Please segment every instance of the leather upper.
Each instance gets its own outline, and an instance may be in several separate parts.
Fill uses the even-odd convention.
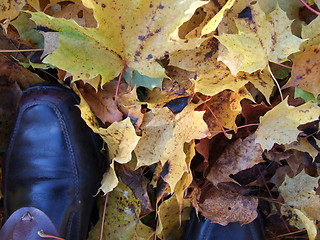
[[[90,130],[80,116],[80,111],[76,106],[78,99],[69,89],[53,86],[38,86],[28,89],[22,96],[16,122],[9,145],[4,165],[4,198],[5,218],[7,218],[16,210],[23,207],[34,207],[39,209],[49,216],[61,236],[67,239],[81,240],[86,238],[92,207],[95,201],[94,197],[100,184],[104,160],[100,152],[102,145],[101,139]]]

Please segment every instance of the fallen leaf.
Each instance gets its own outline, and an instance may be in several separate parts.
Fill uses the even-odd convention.
[[[302,26],[301,35],[301,37],[304,39],[308,39],[301,45],[300,49],[303,51],[313,46],[316,46],[320,44],[320,34],[318,26],[319,26],[320,22],[320,17],[318,16],[317,18],[312,21],[312,22],[305,26]]]
[[[264,94],[267,100],[268,100],[272,92],[274,85],[273,80],[267,70],[261,72],[259,71],[251,74],[243,72],[238,73],[235,77],[232,75],[228,67],[224,63],[217,60],[218,56],[218,41],[214,38],[212,38],[207,40],[197,48],[190,50],[178,51],[170,54],[170,64],[189,71],[197,72],[197,76],[194,82],[195,84],[195,92],[199,92],[206,95],[211,96],[215,95],[224,90],[227,89],[235,91],[242,87],[250,81],[252,83]]]
[[[139,200],[134,195],[131,189],[122,182],[120,181],[118,185],[108,196],[108,204],[106,209],[105,220],[103,224],[104,231],[103,232],[103,239],[126,239],[141,240],[146,239],[152,235],[154,231],[149,227],[143,224],[140,220],[140,205]],[[103,201],[101,201],[100,219],[95,226],[89,233],[89,239],[94,240],[98,239],[100,235],[101,225],[103,210]]]
[[[250,196],[243,196],[235,192],[227,191],[211,186],[208,191],[203,192],[199,192],[199,190],[195,190],[192,195],[192,203],[196,210],[201,212],[203,216],[210,219],[211,221],[219,224],[225,226],[229,223],[234,222],[239,222],[242,224],[246,224],[252,222],[258,215],[257,210],[258,203],[258,199]]]
[[[190,104],[185,107],[183,111],[175,115],[167,108],[155,109],[145,114],[144,121],[141,126],[142,131],[142,135],[135,149],[135,153],[137,157],[137,168],[141,166],[153,164],[160,161],[163,167],[169,171],[165,174],[164,180],[169,184],[172,191],[174,190],[176,184],[182,177],[183,173],[187,171],[186,161],[185,163],[186,156],[183,150],[184,143],[189,142],[194,139],[200,139],[206,137],[208,134],[207,124],[203,121],[203,116],[204,112],[194,111],[197,105],[193,104]]]
[[[1,13],[0,21],[5,20],[7,19],[12,20],[18,16],[19,15],[19,11],[23,8],[26,3],[26,1],[24,0],[17,1],[11,0],[7,1],[1,1],[0,5]]]
[[[286,177],[284,183],[279,187],[280,195],[285,199],[285,204],[281,209],[284,215],[286,215],[286,209],[288,205],[290,208],[299,210],[295,211],[304,223],[310,224],[311,220],[315,225],[315,221],[319,221],[319,215],[317,214],[320,209],[320,196],[316,195],[315,190],[318,186],[318,182],[320,177],[312,177],[308,175],[303,171],[297,175],[293,178]],[[314,231],[312,227],[308,227],[309,232],[311,230],[313,231],[307,234],[314,236]]]
[[[261,148],[259,144],[255,144],[255,135],[251,135],[244,139],[238,139],[233,143],[227,146],[227,147],[221,155],[213,164],[208,175],[207,174],[207,179],[211,181],[215,186],[222,182],[235,182],[230,176],[235,174],[243,170],[250,168],[259,163],[264,161],[262,157],[263,150]]]
[[[284,145],[286,150],[289,149],[294,149],[299,151],[308,153],[312,158],[314,162],[317,155],[318,155],[319,151],[312,146],[305,138],[298,138],[298,140],[289,144],[286,144]]]
[[[242,106],[242,110],[241,112],[243,116],[246,119],[246,123],[257,123],[259,122],[259,118],[262,116],[267,112],[273,108],[268,106],[263,102],[259,104],[248,104],[250,103],[244,104]]]
[[[299,106],[295,107],[289,106],[287,102],[287,98],[268,112],[262,117],[260,119],[260,124],[256,132],[256,143],[259,143],[263,149],[269,150],[273,147],[274,143],[283,144],[289,144],[297,140],[297,137],[300,131],[296,128],[301,124],[313,121],[318,120],[320,109],[316,103],[309,102]]]
[[[212,134],[219,133],[221,132],[223,127],[228,129],[232,129],[237,131],[237,126],[235,122],[237,117],[241,111],[241,107],[240,103],[242,99],[247,98],[251,99],[251,96],[245,88],[242,88],[237,91],[233,92],[233,91],[226,90],[210,98],[206,103],[204,109],[201,105],[200,107],[207,111],[204,113],[204,119],[207,124],[209,129]]]
[[[148,187],[147,188],[148,181],[144,175],[142,169],[139,169],[135,171],[131,170],[129,167],[124,164],[117,164],[116,166],[116,170],[117,176],[119,176],[120,177],[122,182],[128,186],[133,191],[135,198],[139,199],[141,211],[140,214],[141,216],[145,216],[153,211],[154,211],[154,209],[152,205],[147,191]]]
[[[44,61],[69,72],[74,76],[74,80],[82,79],[87,80],[95,77],[101,75],[103,84],[117,77],[122,70],[127,66],[136,70],[143,75],[155,78],[165,77],[165,71],[156,60],[161,58],[165,55],[178,49],[190,49],[200,44],[205,39],[196,39],[188,41],[188,43],[178,37],[178,27],[185,21],[189,19],[197,8],[205,4],[205,1],[184,0],[179,2],[176,1],[168,3],[162,0],[153,1],[119,2],[108,0],[100,1],[98,5],[92,0],[83,1],[84,6],[93,10],[95,18],[98,24],[98,28],[83,28],[71,20],[55,18],[48,16],[41,12],[31,13],[33,21],[42,26],[58,31],[60,46],[51,54],[46,57]],[[173,10],[175,14],[170,14]]]
[[[303,40],[295,36],[291,32],[291,22],[287,17],[284,11],[277,6],[276,9],[269,14],[265,14],[257,3],[253,3],[250,5],[251,13],[251,18],[238,18],[234,20],[239,32],[238,34],[224,34],[216,36],[222,45],[226,47],[227,51],[220,52],[218,59],[226,64],[234,75],[241,71],[252,73],[258,70],[262,70],[267,66],[269,61],[277,63],[280,63],[288,59],[289,55],[298,51],[299,51],[299,47]]]
[[[182,177],[181,178],[177,183],[174,190],[174,194],[176,198],[181,212],[183,208],[183,201],[185,194],[186,191],[192,182],[193,178],[190,166],[191,165],[191,161],[195,155],[195,143],[196,142],[192,141],[190,143],[186,143],[184,146],[184,151],[186,155],[186,163],[188,171],[183,173]]]
[[[157,236],[161,239],[165,240],[174,239],[181,239],[187,220],[189,220],[190,216],[191,208],[191,204],[190,199],[184,199],[183,202],[182,210],[181,212],[179,206],[177,203],[175,195],[172,195],[169,199],[161,203],[158,209],[157,213],[158,219],[158,223],[156,231]]]
[[[98,88],[97,92],[91,85],[87,84],[81,84],[83,85],[78,84],[79,88],[78,86],[79,91],[83,98],[87,103],[95,116],[99,118],[102,122],[103,124],[117,122],[123,120],[123,115],[118,109],[117,105],[109,92],[110,91],[105,91],[104,89]]]
[[[293,64],[292,68],[291,77],[287,83],[281,88],[297,87],[314,94],[314,96],[318,96],[320,93],[320,46],[312,46],[303,52],[295,58]]]

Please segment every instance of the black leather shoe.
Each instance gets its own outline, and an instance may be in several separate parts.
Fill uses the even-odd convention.
[[[192,212],[190,220],[187,225],[184,233],[183,240],[265,240],[264,229],[264,225],[260,216],[260,214],[253,222],[241,226],[238,222],[234,223],[230,223],[225,226],[220,225],[216,223],[212,223],[211,220],[204,217],[199,214],[199,220],[194,211]]]
[[[78,98],[68,89],[57,86],[47,86],[43,85],[30,88],[25,91],[21,99],[15,127],[9,145],[4,164],[3,179],[5,220],[17,210],[23,207],[33,207],[39,209],[47,215],[56,227],[60,237],[70,240],[81,240],[86,239],[91,213],[95,200],[95,195],[100,184],[104,160],[100,152],[102,145],[101,139],[90,130],[81,118],[79,109],[75,106],[78,102]]]

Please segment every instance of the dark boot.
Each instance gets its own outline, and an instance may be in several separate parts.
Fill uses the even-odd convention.
[[[101,139],[90,130],[80,116],[80,112],[76,105],[78,101],[77,96],[70,90],[57,86],[47,86],[43,85],[30,88],[25,91],[20,102],[17,118],[4,163],[3,178],[5,219],[19,209],[25,207],[33,207],[40,210],[50,218],[60,237],[70,240],[81,240],[86,239],[92,209],[95,202],[95,195],[100,184],[104,160],[100,152],[102,145]],[[19,240],[35,240],[31,237]]]
[[[264,230],[264,226],[261,218],[259,215],[253,222],[241,226],[238,222],[234,223],[230,223],[226,226],[223,226],[216,223],[212,223],[211,220],[204,217],[199,214],[199,219],[193,210],[190,220],[187,225],[184,233],[183,240],[265,240]]]

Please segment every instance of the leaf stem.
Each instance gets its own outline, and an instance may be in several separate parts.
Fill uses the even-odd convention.
[[[299,0],[306,8],[317,15],[320,15],[320,12],[317,11],[310,6],[303,0]]]
[[[98,239],[102,240],[103,238],[104,225],[105,219],[106,210],[107,206],[108,198],[108,192],[105,197],[105,199],[103,211],[102,220],[100,234],[100,238]]]
[[[280,97],[281,97],[281,101],[283,101],[284,100],[281,90],[280,86],[277,80],[273,74],[270,67],[270,64],[268,64],[268,69],[270,73],[270,74],[274,81],[279,91]]]
[[[42,238],[51,238],[60,240],[64,240],[66,239],[55,236],[44,233],[44,232],[45,231],[41,230],[39,232],[38,230],[38,235]]]
[[[124,73],[127,66],[125,65],[122,70],[118,79],[118,81],[115,94],[115,98],[118,98],[119,91],[121,82],[123,78]]]
[[[273,62],[271,63],[273,63],[280,66],[290,69],[291,69],[293,68],[284,64]]]
[[[42,51],[45,49],[26,49],[14,50],[0,49],[0,52],[6,52],[4,53],[9,52],[29,52],[38,51]]]

